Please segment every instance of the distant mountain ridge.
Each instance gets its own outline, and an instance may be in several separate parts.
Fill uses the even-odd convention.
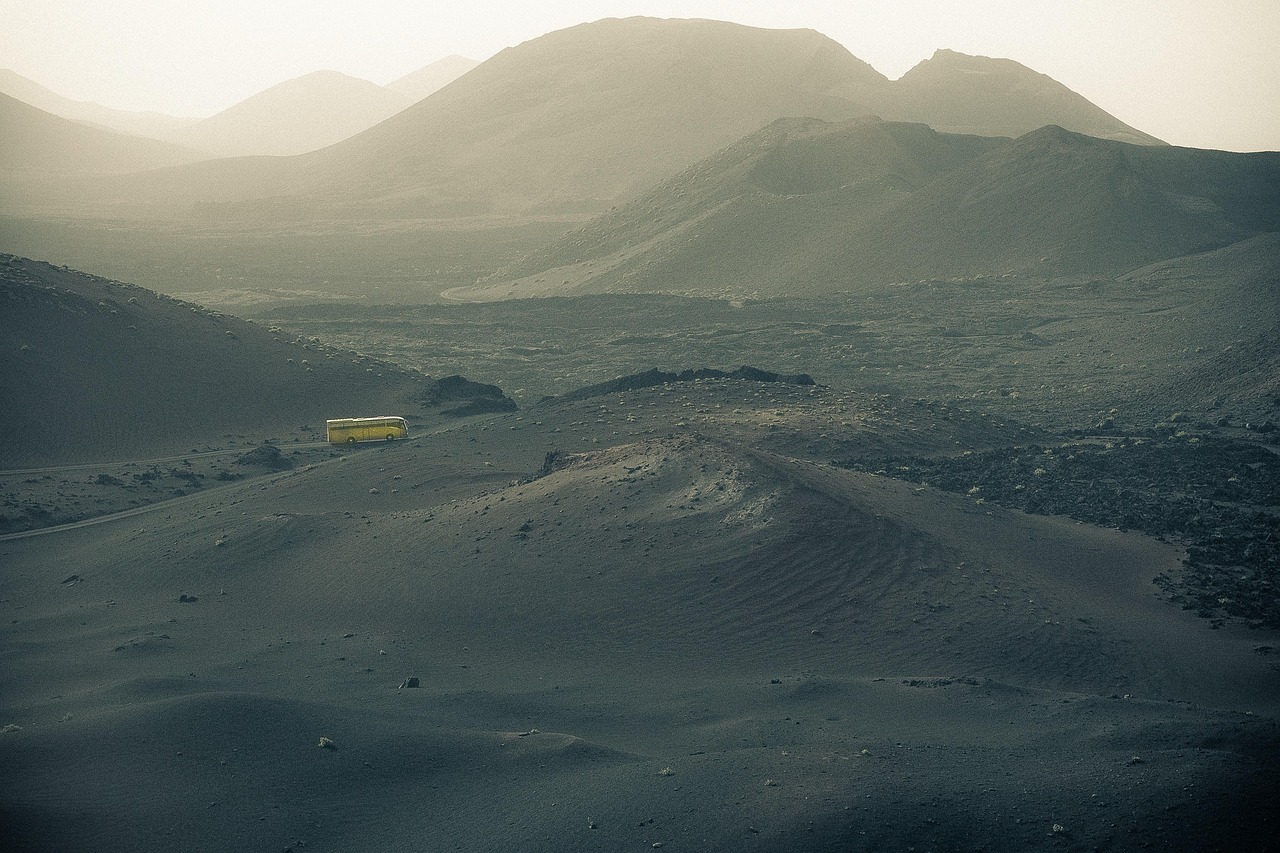
[[[1102,140],[1050,126],[1013,140],[939,133],[922,125],[863,120],[839,123],[789,119],[780,121],[559,240],[491,283],[450,291],[455,298],[488,299],[588,292],[634,291],[775,296],[824,293],[869,285],[934,278],[1119,274],[1151,263],[1218,248],[1280,229],[1280,154],[1237,154]]]
[[[173,138],[191,147],[225,156],[301,154],[339,142],[372,126],[413,104],[408,96],[370,82],[334,71],[318,71],[273,86],[209,118],[199,121],[176,132]]]
[[[610,19],[555,32],[502,52],[455,83],[382,125],[314,158],[308,170],[378,207],[417,210],[529,211],[597,209],[667,175],[779,115],[794,112],[844,118],[866,109],[856,95],[883,77],[817,32],[759,30],[721,22]]]
[[[232,220],[245,214],[299,217],[444,217],[460,215],[597,212],[635,195],[781,117],[809,117],[835,121],[867,115],[919,114],[954,96],[969,98],[961,108],[983,135],[1033,129],[1048,115],[1068,128],[1129,139],[1143,136],[1065,89],[1015,63],[943,53],[895,83],[830,39],[812,30],[764,30],[715,20],[607,19],[554,32],[505,50],[432,95],[366,131],[330,147],[278,163],[219,164],[171,171],[162,178],[82,193],[114,209],[174,213],[195,208]],[[958,64],[983,68],[984,86],[961,85],[950,70]],[[912,95],[898,104],[897,91]],[[1003,103],[1024,105],[1011,112]]]
[[[132,112],[66,98],[9,69],[0,69],[0,93],[61,117],[126,134],[174,143],[219,156],[286,155],[305,153],[355,135],[438,90],[477,65],[476,61],[454,55],[430,64],[383,86],[335,71],[322,70],[277,84],[208,118],[176,117],[154,112]]]
[[[110,108],[89,101],[79,101],[65,97],[9,69],[0,69],[0,92],[44,111],[70,120],[89,124],[121,133],[172,142],[172,135],[184,127],[197,121],[197,118],[179,117],[149,111],[137,112]]]
[[[7,172],[12,177],[29,177],[45,173],[53,175],[110,174],[157,169],[204,159],[204,154],[169,143],[128,135],[62,118],[7,95],[0,94],[0,127],[5,128],[0,138],[0,173]]]

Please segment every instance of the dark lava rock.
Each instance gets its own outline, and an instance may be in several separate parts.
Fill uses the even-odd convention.
[[[451,417],[461,417],[470,415],[508,412],[517,410],[517,404],[505,395],[501,388],[495,385],[474,382],[459,375],[453,375],[436,380],[427,387],[420,399],[426,406],[443,406],[454,403],[462,404],[443,410],[440,414]]]
[[[235,464],[239,465],[263,467],[272,470],[286,470],[294,467],[294,463],[282,454],[276,446],[264,444],[246,453],[236,459]]]
[[[687,369],[677,373],[662,371],[656,368],[604,382],[583,387],[559,396],[545,397],[540,402],[563,402],[580,400],[612,393],[623,392],[677,382],[689,382],[701,379],[726,379],[811,386],[817,383],[807,374],[784,375],[745,365],[728,372],[712,368]]]
[[[1095,441],[1044,447],[1035,445],[1001,448],[953,457],[897,457],[849,459],[838,462],[846,467],[927,484],[951,492],[980,494],[986,500],[1033,514],[1063,515],[1093,524],[1133,530],[1179,542],[1187,551],[1180,577],[1156,579],[1172,601],[1218,623],[1233,616],[1256,628],[1280,629],[1280,548],[1280,456],[1257,443],[1207,435],[1188,440],[1175,437],[1124,439],[1114,442]]]

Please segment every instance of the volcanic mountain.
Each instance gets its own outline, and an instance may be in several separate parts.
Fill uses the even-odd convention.
[[[181,211],[201,202],[222,205],[223,215],[234,218],[240,208],[273,205],[295,216],[435,216],[493,212],[510,213],[597,211],[634,195],[781,117],[797,116],[839,121],[892,107],[897,86],[832,40],[812,30],[763,30],[713,20],[606,19],[555,32],[503,51],[443,89],[379,125],[330,148],[280,162],[251,161],[172,171],[145,181],[112,186],[92,194],[112,204],[154,214],[157,204]],[[1037,107],[1004,112],[983,133],[1006,133],[1010,126],[1029,127],[1051,115],[1070,128],[1080,115],[1078,98],[1064,111],[1055,108],[1065,91],[1037,84],[1015,102]],[[1135,131],[1094,110],[1084,130],[1132,137]],[[974,116],[992,111],[975,103]],[[917,89],[933,92],[927,80]]]
[[[271,87],[211,117],[204,119],[178,131],[173,138],[191,147],[224,156],[265,154],[272,155],[300,154],[328,146],[359,133],[408,107],[413,101],[408,95],[335,71],[318,71]]]
[[[925,123],[942,132],[1016,137],[1046,125],[1056,125],[1091,136],[1144,145],[1159,145],[1162,141],[1122,123],[1064,85],[1013,60],[968,55],[949,50],[938,50],[931,58],[917,65],[887,88],[885,98],[877,106],[877,115],[886,119]]]
[[[65,97],[36,82],[7,69],[0,69],[0,92],[23,102],[60,117],[129,135],[173,142],[172,136],[182,128],[197,121],[195,118],[177,117],[155,112],[119,110],[88,101],[80,101]]]
[[[810,120],[783,120],[590,223],[529,259],[498,282],[452,292],[458,298],[502,298],[513,295],[629,290],[776,295],[826,292],[906,280],[1007,275],[1115,275],[1157,261],[1210,250],[1280,228],[1280,153],[1243,154],[1121,143],[1047,127],[1013,140],[939,133],[925,126],[864,120],[831,124]]]

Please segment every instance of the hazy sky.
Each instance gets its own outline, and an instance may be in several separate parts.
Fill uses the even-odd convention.
[[[1243,150],[1280,149],[1280,0],[775,0],[236,0],[0,0],[0,64],[69,97],[122,108],[201,116],[212,114],[276,83],[320,69],[332,69],[383,84],[451,53],[483,60],[504,48],[557,29],[600,18],[636,15],[712,18],[765,27],[810,27],[828,35],[893,79],[940,48],[1014,59],[1064,83],[1129,124],[1176,144]]]

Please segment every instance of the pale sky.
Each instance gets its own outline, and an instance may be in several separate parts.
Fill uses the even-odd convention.
[[[65,96],[119,108],[208,116],[283,80],[327,68],[383,84],[452,53],[483,61],[502,49],[567,26],[603,18],[637,15],[711,18],[770,28],[808,27],[824,33],[893,79],[940,48],[1014,59],[1065,84],[1129,124],[1174,144],[1233,150],[1280,150],[1280,0],[763,0],[223,0],[0,0],[0,64]]]

